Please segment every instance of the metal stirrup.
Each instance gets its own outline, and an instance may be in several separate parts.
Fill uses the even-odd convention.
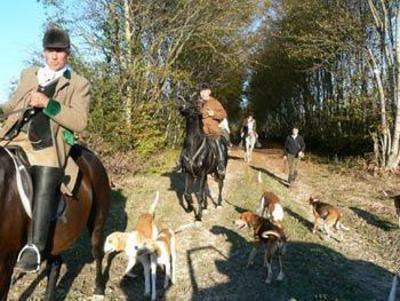
[[[41,258],[40,252],[36,245],[32,244],[26,244],[20,252],[17,258],[17,262],[19,262],[23,253],[28,249],[30,249],[34,251],[36,253],[37,257],[37,266],[35,270],[37,272],[38,272],[40,268]]]

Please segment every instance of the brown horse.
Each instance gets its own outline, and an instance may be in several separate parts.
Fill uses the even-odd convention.
[[[76,161],[80,169],[80,176],[73,197],[66,197],[65,221],[57,221],[53,230],[53,239],[49,241],[47,256],[48,280],[44,300],[54,300],[57,280],[59,275],[61,264],[61,253],[71,247],[83,229],[87,227],[91,236],[92,254],[96,261],[95,296],[104,296],[105,283],[102,271],[103,249],[103,227],[109,210],[111,197],[111,190],[106,170],[98,158],[91,152],[80,146],[74,146],[71,150],[71,155]],[[18,252],[26,242],[27,232],[30,221],[24,210],[17,191],[15,167],[11,158],[4,149],[0,147],[0,300],[5,301],[9,291],[12,275]]]

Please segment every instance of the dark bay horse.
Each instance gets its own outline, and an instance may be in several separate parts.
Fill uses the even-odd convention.
[[[103,249],[103,228],[110,205],[111,195],[111,190],[106,170],[98,158],[91,152],[80,146],[74,146],[71,150],[71,155],[76,161],[80,169],[80,179],[72,197],[65,196],[66,205],[65,218],[62,222],[58,219],[53,230],[53,239],[49,242],[47,256],[48,281],[44,300],[54,300],[57,280],[59,275],[61,264],[61,253],[71,247],[83,229],[87,227],[91,236],[92,254],[96,262],[95,295],[100,297],[104,296],[105,286],[102,269]],[[17,191],[16,172],[12,159],[4,149],[0,147],[0,300],[5,301],[9,291],[12,275],[18,252],[26,242],[27,232],[30,220],[24,210]]]
[[[207,198],[210,194],[207,179],[208,174],[213,174],[218,183],[219,191],[217,204],[217,208],[222,208],[222,194],[225,175],[220,175],[217,171],[218,162],[215,152],[215,141],[211,138],[206,136],[203,131],[203,125],[199,106],[194,100],[186,101],[180,97],[179,106],[179,111],[186,121],[186,134],[183,147],[181,159],[181,164],[185,173],[185,186],[184,197],[190,210],[194,210],[196,221],[201,222],[202,218],[202,211],[207,209]],[[200,190],[196,194],[198,202],[198,208],[196,212],[193,207],[193,201],[191,195],[194,183],[197,178]],[[228,158],[226,141],[222,143],[225,171],[227,164]],[[225,139],[221,137],[220,139]]]

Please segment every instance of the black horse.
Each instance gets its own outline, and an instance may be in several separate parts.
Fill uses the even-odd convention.
[[[219,191],[217,204],[217,208],[222,208],[222,193],[225,176],[225,174],[217,172],[218,160],[217,152],[218,150],[215,139],[221,139],[221,149],[225,171],[227,164],[228,158],[226,142],[223,137],[212,138],[205,135],[203,131],[203,125],[199,105],[193,101],[186,101],[180,97],[180,103],[179,110],[181,114],[186,120],[186,135],[181,156],[181,165],[185,173],[185,185],[184,198],[188,205],[189,209],[195,211],[195,220],[201,222],[202,218],[202,210],[207,210],[207,198],[210,194],[207,179],[207,174],[213,174],[218,183]],[[197,213],[193,207],[193,201],[191,195],[193,185],[196,179],[198,179],[199,189],[196,195],[198,202],[198,208]]]

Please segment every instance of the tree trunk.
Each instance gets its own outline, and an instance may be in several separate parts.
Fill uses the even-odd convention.
[[[125,24],[124,23],[125,30],[125,38],[127,45],[126,55],[125,60],[126,64],[125,65],[127,74],[130,74],[132,71],[132,41],[131,18],[132,18],[129,2],[129,0],[124,0],[124,12]],[[125,117],[128,128],[131,128],[132,122],[132,108],[133,98],[132,89],[129,81],[126,86],[125,105]]]
[[[395,24],[396,24],[397,31],[395,47],[395,53],[396,53],[393,67],[396,76],[393,80],[394,90],[395,114],[394,132],[390,157],[389,158],[387,168],[392,169],[397,168],[400,158],[399,150],[400,136],[400,74],[400,9],[396,8]]]

